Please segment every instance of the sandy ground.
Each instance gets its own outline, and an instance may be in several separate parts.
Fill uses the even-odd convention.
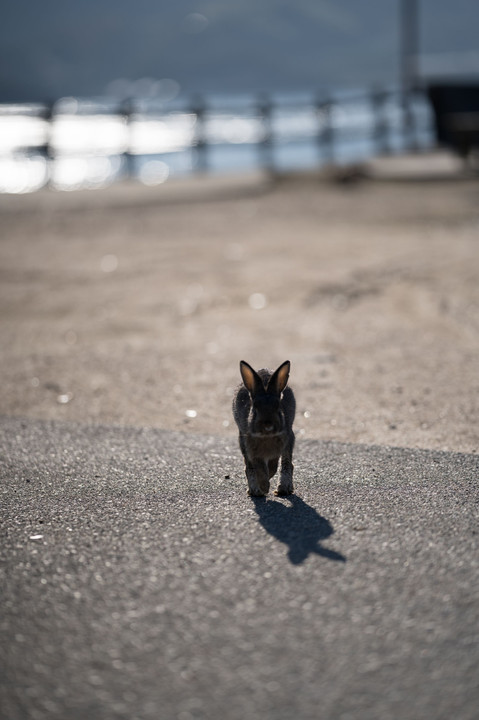
[[[151,188],[125,184],[102,191],[0,197],[1,413],[5,415],[155,427],[221,434],[235,433],[230,407],[233,390],[239,379],[238,360],[245,359],[255,366],[274,366],[290,358],[298,408],[295,426],[298,437],[473,452],[479,451],[479,182],[451,177],[421,180],[367,181],[340,184],[312,178],[292,178],[273,185],[260,178],[201,181]]]

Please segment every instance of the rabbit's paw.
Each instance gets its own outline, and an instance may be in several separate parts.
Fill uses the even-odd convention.
[[[270,483],[265,473],[257,471],[256,469],[247,468],[246,473],[248,484],[248,493],[249,495],[258,497],[267,495],[270,488]]]
[[[294,493],[294,488],[292,484],[284,485],[280,483],[274,492],[274,495],[279,496],[286,496],[290,495]]]
[[[248,495],[252,497],[265,497],[268,493],[264,491],[257,487],[253,488],[248,488]]]
[[[268,494],[270,487],[269,481],[261,483],[257,482],[249,482],[248,494],[252,496],[258,497],[265,496]]]

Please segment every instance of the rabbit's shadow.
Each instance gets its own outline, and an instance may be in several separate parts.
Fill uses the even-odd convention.
[[[278,500],[272,501],[265,498],[251,498],[260,523],[268,533],[288,546],[288,558],[292,564],[298,565],[305,561],[310,554],[317,554],[330,560],[343,562],[347,559],[340,553],[322,546],[321,542],[331,536],[334,530],[330,522],[295,494],[282,499],[288,504]]]

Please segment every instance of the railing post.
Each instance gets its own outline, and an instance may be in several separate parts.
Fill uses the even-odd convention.
[[[52,143],[53,127],[54,109],[55,103],[51,101],[47,101],[38,115],[47,123],[47,130],[45,142],[38,147],[38,152],[45,160],[47,171],[45,186],[50,186],[52,177],[53,167],[55,160],[55,155]]]
[[[272,119],[273,105],[269,96],[265,93],[260,96],[258,104],[258,114],[261,125],[262,135],[258,145],[260,166],[269,173],[274,173],[275,170],[273,148],[273,140]]]
[[[206,109],[204,101],[202,97],[198,95],[195,98],[192,105],[192,112],[196,118],[194,139],[192,148],[193,156],[193,165],[194,169],[204,173],[208,170],[207,151],[208,148],[205,130],[205,121]]]
[[[333,165],[334,161],[334,129],[332,123],[332,113],[333,103],[330,99],[325,101],[318,101],[316,105],[319,125],[317,140],[320,151],[320,160],[325,164]]]
[[[132,151],[131,124],[131,120],[135,111],[135,104],[133,98],[127,98],[120,104],[120,113],[124,120],[126,126],[127,136],[127,146],[123,154],[126,170],[126,174],[128,178],[134,178],[135,174],[134,161],[134,155]]]
[[[54,112],[54,102],[47,101],[39,113],[40,118],[44,120],[48,125],[48,132],[47,137],[44,144],[43,144],[38,148],[41,154],[48,159],[53,156],[53,152],[51,144],[52,129],[52,125]]]
[[[414,90],[410,88],[403,97],[403,129],[404,145],[406,150],[414,151],[418,149],[418,145],[416,137],[416,126],[413,108]]]
[[[390,151],[389,136],[389,127],[386,115],[386,104],[388,97],[387,91],[380,89],[375,89],[372,93],[371,98],[374,120],[373,135],[375,150],[383,154],[388,154]]]

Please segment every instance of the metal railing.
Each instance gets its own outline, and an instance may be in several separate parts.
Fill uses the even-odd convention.
[[[135,98],[122,101],[62,99],[52,105],[30,105],[0,106],[0,192],[28,192],[47,185],[55,189],[74,189],[78,187],[100,187],[125,177],[135,178],[148,184],[164,182],[170,176],[201,172],[227,172],[261,168],[271,173],[353,163],[375,155],[425,149],[434,145],[431,111],[426,95],[418,90],[405,101],[398,91],[373,87],[369,92],[339,93],[330,96],[276,97],[264,94],[257,97],[216,99],[197,96],[190,103],[161,105]]]

